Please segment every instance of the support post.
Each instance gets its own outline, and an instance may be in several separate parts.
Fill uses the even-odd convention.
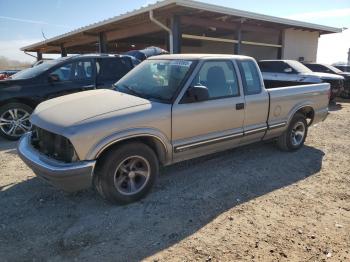
[[[67,52],[66,49],[62,43],[60,47],[61,49],[61,57],[66,57],[67,56]]]
[[[283,39],[283,34],[282,29],[279,34],[278,44],[282,46],[279,48],[278,49],[277,59],[282,59]]]
[[[244,22],[241,22],[238,27],[236,33],[236,37],[238,42],[235,44],[234,49],[234,54],[238,54],[237,55],[241,54],[241,49],[242,33],[242,23]]]
[[[171,27],[173,44],[172,47],[173,48],[172,53],[177,54],[181,53],[181,42],[182,38],[181,29],[181,23],[180,18],[178,15],[174,15],[171,19]]]
[[[37,53],[37,61],[39,61],[43,59],[42,53],[39,51]]]
[[[107,41],[106,34],[104,32],[100,32],[102,33],[99,33],[99,53],[107,53]]]

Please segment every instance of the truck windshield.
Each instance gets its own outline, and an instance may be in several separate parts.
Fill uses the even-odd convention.
[[[187,78],[194,65],[194,62],[189,60],[155,60],[147,60],[143,62],[131,71],[115,84],[116,90],[149,99],[154,99],[161,102],[169,103],[172,99],[179,88]]]
[[[11,76],[11,79],[20,80],[25,79],[29,79],[35,77],[39,75],[43,72],[45,71],[66,59],[67,58],[58,58],[60,59],[50,60],[46,61],[39,65],[29,68],[23,70]]]
[[[293,69],[299,73],[312,73],[312,71],[307,67],[301,63],[297,61],[289,60],[291,61],[288,61],[289,66],[293,68]]]

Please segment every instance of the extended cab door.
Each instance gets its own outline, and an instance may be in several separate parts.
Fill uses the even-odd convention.
[[[93,59],[85,58],[84,59],[74,60],[66,63],[55,68],[49,73],[48,78],[48,86],[45,87],[50,89],[46,98],[47,99],[64,95],[72,93],[94,89],[95,87],[95,71]]]
[[[264,87],[262,78],[259,70],[255,61],[251,59],[244,59],[237,61],[239,67],[244,91],[245,99],[245,106],[244,129],[244,136],[242,139],[242,144],[257,141],[261,139],[264,135],[267,129],[267,122],[269,106],[269,98],[267,90]]]
[[[243,134],[244,108],[244,100],[237,76],[238,67],[230,60],[204,60],[197,68],[193,74],[190,85],[180,94],[178,100],[173,104],[172,119],[172,139],[174,151],[174,161],[178,161],[230,148],[239,144]],[[204,86],[208,88],[210,98],[206,101],[196,102],[198,101],[187,102],[188,88],[195,86]]]

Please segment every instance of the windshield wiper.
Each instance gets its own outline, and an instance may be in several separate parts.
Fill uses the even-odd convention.
[[[124,85],[120,85],[127,90],[133,95],[141,97],[143,97],[143,94],[140,93],[134,90],[134,89],[127,85],[123,84]],[[117,87],[118,89],[118,86]]]

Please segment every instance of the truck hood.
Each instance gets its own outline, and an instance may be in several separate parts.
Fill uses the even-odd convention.
[[[318,77],[322,79],[337,80],[341,80],[345,79],[341,76],[335,74],[323,73],[317,72],[314,72],[310,73],[305,73],[301,75],[309,77],[315,76]]]
[[[57,134],[63,134],[70,128],[77,124],[84,121],[115,112],[124,111],[133,108],[145,105],[149,105],[150,101],[145,99],[130,95],[111,90],[102,89],[98,90],[86,91],[49,100],[39,104],[32,115],[30,121],[37,126]]]

